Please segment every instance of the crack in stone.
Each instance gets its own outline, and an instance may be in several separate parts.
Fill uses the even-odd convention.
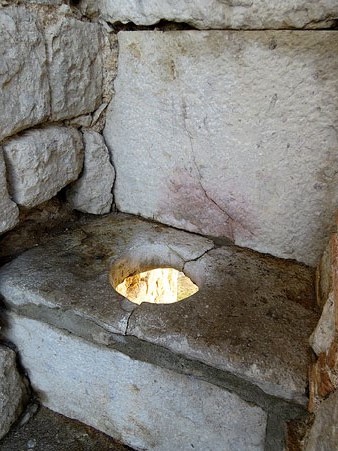
[[[228,218],[227,223],[229,225],[231,233],[231,237],[230,239],[234,240],[234,224],[238,223],[237,224],[253,236],[255,234],[245,227],[237,220],[233,217],[224,209],[209,195],[202,182],[203,177],[197,164],[194,152],[193,142],[193,138],[191,133],[188,128],[187,123],[187,113],[186,102],[183,96],[182,99],[182,106],[184,127],[190,142],[190,153],[191,159],[193,163],[198,176],[198,182],[205,196],[209,201],[215,205],[218,210],[222,212]]]
[[[135,303],[135,307],[134,309],[129,315],[127,319],[127,323],[126,326],[124,333],[125,336],[132,336],[132,334],[129,334],[129,331],[131,318],[133,314],[137,308],[137,306]]]

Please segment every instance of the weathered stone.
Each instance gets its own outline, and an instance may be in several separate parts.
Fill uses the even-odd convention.
[[[224,248],[212,250],[196,261],[184,264],[184,273],[198,283],[200,290],[195,295],[181,302],[167,306],[142,303],[133,313],[129,321],[128,333],[139,338],[159,345],[178,353],[240,376],[257,385],[267,393],[301,403],[305,403],[309,360],[308,338],[316,324],[318,317],[314,312],[298,304],[299,300],[313,299],[310,275],[296,265],[280,267],[279,262],[233,248]]]
[[[338,430],[337,426],[338,420],[338,390],[321,403],[316,413],[314,424],[310,431],[307,443],[305,447],[305,451],[326,451],[338,449]]]
[[[103,72],[101,51],[103,46],[103,40],[101,30],[97,24],[76,20],[65,16],[55,24],[47,26],[45,31],[47,46],[51,95],[52,120],[57,120],[71,118],[94,111],[102,102]]]
[[[37,26],[35,13],[23,7],[8,7],[0,10],[0,134],[0,141],[5,137],[23,129],[34,125],[46,119],[50,112],[49,106],[50,100],[46,55],[43,35]]]
[[[0,427],[0,439],[8,432],[10,427],[17,419],[21,412],[26,394],[26,390],[17,370],[16,365],[16,357],[15,352],[10,349],[0,345]]]
[[[212,250],[213,243],[204,238],[125,215],[118,214],[92,220],[75,229],[21,255],[0,270],[0,291],[8,308],[21,314],[44,321],[98,343],[110,343],[110,332],[133,336],[184,356],[239,376],[262,388],[266,393],[305,404],[309,355],[308,339],[318,320],[318,316],[312,309],[315,303],[312,282],[313,272],[300,264],[282,261],[231,246]],[[110,279],[114,287],[130,275],[158,267],[173,267],[185,273],[200,289],[195,295],[178,303],[163,305],[144,303],[135,307],[133,313],[120,302],[121,298],[108,283],[108,267],[112,265]]]
[[[182,450],[187,448],[213,451],[217,449],[235,449],[239,451],[263,450],[266,425],[266,413],[258,407],[246,403],[237,396],[209,383],[143,362],[133,359],[110,348],[93,344],[34,320],[11,315],[9,336],[18,346],[23,365],[27,369],[32,385],[41,398],[44,405],[66,416],[80,420],[110,435],[135,448],[161,451]]]
[[[89,113],[88,115],[82,115],[72,119],[65,122],[67,126],[68,125],[69,125],[77,127],[88,127],[91,125],[92,121],[92,117]]]
[[[14,227],[18,223],[19,219],[19,211],[17,206],[10,198],[8,194],[6,175],[6,170],[5,163],[3,157],[3,152],[0,146],[0,213],[0,233],[4,232]]]
[[[154,250],[156,252],[157,264],[164,263],[182,270],[185,260],[195,259],[213,247],[213,243],[207,239],[182,232],[123,215],[110,215],[88,223],[51,241],[44,246],[40,246],[23,254],[10,264],[0,270],[0,291],[11,305],[25,310],[38,305],[41,314],[45,306],[47,317],[51,313],[61,320],[65,328],[76,327],[72,331],[76,333],[88,333],[90,338],[99,342],[109,342],[109,332],[125,334],[129,315],[120,305],[121,296],[116,293],[108,282],[108,269],[110,261],[128,255],[127,262],[131,265],[130,253],[135,255],[135,265],[139,264],[140,254],[143,258],[143,263],[147,265],[147,258],[152,262]],[[99,325],[102,329],[96,330],[94,325]],[[151,249],[148,243],[152,243]]]
[[[297,28],[323,28],[332,26],[338,15],[338,6],[335,1],[327,0],[319,0],[315,2],[309,2],[305,0],[288,1],[268,0],[237,0],[231,1],[217,0],[207,1],[201,0],[193,2],[186,1],[158,0],[147,0],[140,2],[136,0],[131,0],[127,2],[123,0],[82,0],[80,6],[83,12],[92,15],[100,14],[106,21],[113,23],[120,22],[125,23],[132,22],[138,25],[154,25],[162,19],[169,21],[184,22],[200,29],[227,29],[232,28],[236,29]]]
[[[210,31],[152,32],[119,32],[119,67],[115,87],[116,93],[109,107],[104,135],[111,151],[116,172],[115,200],[119,210],[148,217],[173,226],[208,235],[228,237],[237,244],[285,258],[292,258],[314,266],[322,253],[334,210],[338,205],[338,162],[336,125],[336,106],[338,102],[337,75],[338,32],[291,32],[287,31],[251,32]]]
[[[83,159],[81,134],[73,127],[49,126],[44,128],[30,130],[21,135],[6,142],[3,147],[7,170],[9,189],[11,195],[17,204],[27,207],[33,207],[51,198],[61,189],[76,178],[81,170]]]
[[[101,135],[93,131],[87,130],[83,132],[85,152],[84,157],[84,166],[82,175],[71,187],[68,191],[67,198],[73,208],[83,212],[96,214],[110,213],[113,200],[112,190],[115,178],[115,172],[113,167],[110,162],[110,158],[108,150]]]
[[[321,317],[313,333],[310,338],[310,344],[315,353],[318,355],[329,350],[330,346],[333,341],[336,334],[335,321],[335,304],[333,294],[332,292],[324,306]]]
[[[322,310],[327,301],[332,290],[333,285],[332,262],[332,245],[331,240],[325,249],[316,270],[316,285],[317,303]]]

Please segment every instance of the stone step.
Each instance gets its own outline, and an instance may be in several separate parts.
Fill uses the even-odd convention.
[[[215,450],[283,449],[283,422],[302,414],[307,401],[307,369],[310,357],[308,339],[318,320],[314,305],[312,270],[298,263],[281,260],[230,245],[218,247],[209,239],[119,213],[88,221],[43,245],[29,250],[0,270],[0,291],[8,310],[6,336],[16,344],[33,386],[45,406],[90,425],[137,449],[161,450],[184,449]],[[110,282],[157,267],[173,267],[185,273],[200,289],[194,296],[173,304],[133,304],[114,291]]]

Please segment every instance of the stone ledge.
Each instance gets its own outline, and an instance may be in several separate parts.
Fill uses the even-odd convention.
[[[276,259],[232,246],[213,249],[213,243],[205,238],[125,215],[119,214],[89,221],[48,243],[26,252],[0,271],[1,293],[10,309],[27,316],[53,323],[78,335],[87,334],[85,339],[106,344],[111,340],[111,334],[132,335],[160,346],[186,357],[235,374],[258,386],[267,393],[302,404],[306,403],[307,367],[309,363],[308,339],[319,317],[313,309],[314,298],[311,270],[300,264]],[[130,313],[122,297],[113,290],[108,281],[109,268],[114,262],[126,259],[138,261],[143,258],[144,266],[155,251],[159,263],[182,269],[200,286],[200,291],[192,297],[176,304],[164,305],[143,304]]]
[[[92,16],[99,15],[105,20],[111,23],[127,23],[131,22],[137,25],[153,25],[164,19],[168,21],[183,22],[199,29],[251,29],[322,28],[330,28],[334,24],[334,20],[338,15],[338,5],[329,0],[318,0],[314,2],[309,2],[305,0],[284,1],[272,0],[233,0],[229,1],[217,0],[206,1],[202,0],[192,2],[186,1],[158,0],[145,0],[141,2],[137,0],[131,0],[127,2],[123,0],[83,0],[80,5],[81,11]]]

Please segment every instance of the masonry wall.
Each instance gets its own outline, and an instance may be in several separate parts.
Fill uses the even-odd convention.
[[[337,114],[337,34],[334,29],[338,6],[332,1],[308,2],[213,2],[207,8],[205,3],[167,2],[127,2],[64,2],[60,1],[1,1],[1,41],[2,57],[0,111],[1,233],[12,228],[19,222],[19,209],[29,209],[51,198],[66,187],[68,202],[77,210],[102,215],[112,210],[114,194],[118,210],[143,216],[183,229],[232,241],[240,245],[284,258],[292,258],[315,267],[327,243],[333,211],[338,207]]]

